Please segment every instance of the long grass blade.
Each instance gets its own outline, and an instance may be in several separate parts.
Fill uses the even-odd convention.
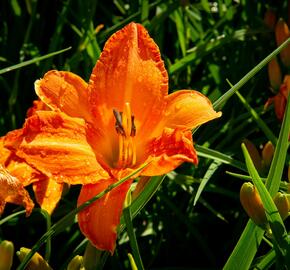
[[[14,70],[21,68],[25,66],[33,64],[46,59],[62,53],[67,51],[71,49],[71,47],[67,47],[67,48],[51,53],[48,54],[40,57],[37,57],[33,59],[19,63],[20,64],[13,65],[6,68],[0,70],[0,74],[3,74],[11,71]]]

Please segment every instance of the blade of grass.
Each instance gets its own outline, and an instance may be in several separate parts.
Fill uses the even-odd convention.
[[[266,124],[260,117],[256,111],[250,106],[246,100],[239,92],[240,91],[236,91],[236,95],[237,95],[241,102],[244,106],[251,114],[254,120],[255,120],[257,124],[263,132],[268,139],[269,140],[271,141],[273,145],[276,145],[277,141],[277,138]],[[233,87],[233,85],[230,86]]]
[[[21,210],[23,211],[19,211],[8,216],[0,220],[0,226],[7,222],[11,219],[19,215],[25,214],[26,212],[26,210]]]
[[[197,152],[198,156],[199,156],[211,159],[222,162],[222,163],[230,165],[236,168],[246,172],[246,168],[244,164],[241,162],[234,159],[230,156],[222,153],[218,151],[204,147],[199,145],[195,145],[195,148]]]
[[[281,45],[265,58],[249,72],[239,81],[229,90],[213,103],[213,107],[217,110],[221,108],[226,101],[238,90],[250,79],[261,69],[284,48],[289,45],[290,41],[289,37],[285,42],[281,44]]]
[[[221,164],[221,162],[219,161],[213,161],[210,165],[203,178],[199,186],[194,199],[194,206],[195,206],[200,196],[206,185],[212,176],[219,167]]]
[[[161,176],[157,176],[151,177],[150,182],[149,180],[142,191],[138,196],[136,199],[134,199],[131,205],[131,211],[133,218],[137,215],[152,197],[156,192],[162,183],[165,178],[165,175]],[[125,228],[125,221],[123,216],[121,216],[119,232],[122,232]]]
[[[50,53],[40,57],[37,57],[33,59],[19,63],[20,64],[13,65],[6,68],[0,70],[0,74],[3,74],[7,72],[21,68],[25,66],[33,64],[43,60],[54,56],[58,54],[60,54],[71,49],[71,47],[69,47],[52,53]]]

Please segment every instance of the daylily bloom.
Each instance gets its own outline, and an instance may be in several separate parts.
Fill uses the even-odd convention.
[[[10,174],[12,178],[17,180],[17,183],[21,186],[21,190],[28,185],[32,184],[36,199],[42,209],[46,210],[50,214],[52,213],[61,197],[62,192],[63,188],[63,184],[58,183],[45,175],[25,162],[24,160],[17,156],[11,151],[4,147],[4,143],[5,137],[0,137],[0,164],[4,167],[6,172]],[[41,101],[38,100],[34,102],[32,107],[28,109],[27,114],[28,117],[34,115],[37,110],[48,110],[48,107]],[[28,196],[30,200],[29,194],[25,192],[27,196],[23,196],[21,192],[18,197],[15,192],[15,196],[11,197],[9,202],[12,203],[20,204],[22,199],[27,200]],[[13,191],[14,186],[11,181],[11,187],[7,186],[7,190]],[[32,207],[29,211],[30,213],[33,207],[33,206],[31,203]]]
[[[79,205],[105,189],[112,184],[147,164],[138,174],[145,176],[161,175],[169,172],[184,162],[198,163],[198,158],[192,142],[192,129],[210,120],[220,117],[221,113],[215,112],[210,101],[196,90],[181,90],[168,95],[168,76],[158,48],[142,25],[131,23],[109,38],[91,76],[88,84],[78,76],[72,73],[63,71],[50,71],[35,83],[36,93],[45,104],[50,107],[52,111],[36,111],[34,115],[28,118],[23,128],[12,132],[6,136],[6,146],[13,150],[16,155],[38,170],[60,183],[83,184],[78,201]],[[78,220],[82,233],[98,248],[113,253],[117,234],[116,229],[119,223],[124,200],[133,179],[130,179],[111,191],[78,214]]]

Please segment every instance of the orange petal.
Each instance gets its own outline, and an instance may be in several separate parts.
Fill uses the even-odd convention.
[[[41,208],[45,210],[50,214],[52,213],[61,198],[63,188],[63,184],[58,183],[55,181],[51,179],[46,179],[48,180],[39,181],[33,184],[33,188],[36,198],[36,200],[41,207]]]
[[[190,90],[180,90],[168,95],[167,100],[167,106],[165,114],[165,126],[171,128],[179,128],[192,129],[204,123],[221,116],[221,112],[215,112],[209,99],[200,93],[196,91]]]
[[[164,99],[168,90],[168,76],[163,63],[161,59],[158,47],[150,37],[145,29],[141,24],[131,23],[111,36],[107,42],[90,78],[91,100],[95,117],[101,121],[106,128],[112,121],[114,108],[119,111],[123,111],[125,102],[129,102],[136,121],[137,133],[148,133],[149,131],[147,127],[151,127],[157,124],[164,109],[165,104]],[[113,124],[109,129],[114,129]]]
[[[78,76],[70,72],[52,70],[46,73],[42,79],[35,82],[35,90],[40,99],[45,103],[52,109],[64,112],[68,115],[74,117],[78,117],[86,119],[88,121],[92,121],[88,101],[87,83]]]
[[[108,177],[108,175],[99,164],[96,160],[95,154],[86,140],[86,127],[84,121],[78,118],[72,118],[62,113],[58,113],[50,111],[38,111],[35,115],[27,119],[23,129],[10,132],[5,138],[5,145],[15,151],[16,155],[23,159],[32,166],[49,177],[61,182],[66,182],[72,184],[82,184],[93,183],[97,181],[101,178]]]
[[[113,254],[115,248],[115,244],[117,236],[117,226],[119,225],[123,204],[128,190],[132,181],[128,180],[102,197],[92,204],[80,212],[78,214],[78,222],[82,232],[91,242],[96,247],[101,250],[108,250]],[[105,190],[109,186],[117,181],[114,179],[104,179],[95,184],[84,185],[81,190],[78,200],[78,206]]]
[[[25,207],[27,216],[30,215],[32,210],[34,206],[34,204],[30,197],[28,193],[24,188],[22,184],[17,178],[12,176],[1,164],[0,166],[0,183],[1,187],[0,192],[0,215],[3,212],[5,205],[6,202],[13,203],[18,205],[22,205]]]
[[[174,129],[165,128],[163,133],[160,137],[153,140],[148,144],[146,156],[147,155],[150,157],[144,162],[146,163],[150,162],[148,166],[142,171],[141,175],[149,176],[160,175],[165,174],[173,170],[183,162],[190,162],[196,164],[198,163],[197,155],[195,150],[193,146],[192,137],[191,131],[182,131],[177,129],[173,130]]]

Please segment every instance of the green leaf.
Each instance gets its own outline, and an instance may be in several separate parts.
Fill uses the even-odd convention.
[[[20,63],[0,70],[0,74],[1,74],[17,69],[21,68],[25,66],[33,64],[46,59],[54,56],[58,54],[60,54],[71,49],[71,47],[69,47],[64,49],[39,57],[37,57],[33,59],[26,61]]]
[[[198,156],[199,156],[211,159],[222,162],[222,163],[230,165],[243,171],[246,171],[245,165],[241,162],[234,159],[230,156],[222,153],[218,151],[204,147],[199,145],[195,145],[195,148],[197,152]]]
[[[199,186],[194,199],[194,204],[195,206],[200,196],[206,185],[212,176],[219,167],[221,165],[221,161],[215,161],[211,163],[202,180]]]

